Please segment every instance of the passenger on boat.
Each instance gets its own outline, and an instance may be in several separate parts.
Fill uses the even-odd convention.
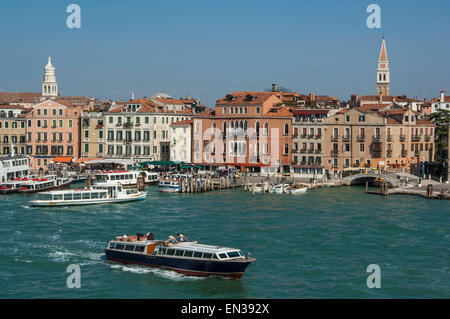
[[[176,244],[178,243],[174,236],[170,235],[168,240],[167,241],[168,244]]]
[[[150,232],[146,234],[147,239],[150,240],[154,240],[154,235]]]
[[[180,243],[185,241],[183,234],[179,234],[179,241]]]

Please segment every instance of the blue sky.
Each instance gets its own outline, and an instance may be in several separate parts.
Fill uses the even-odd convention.
[[[391,93],[395,95],[406,94],[410,96],[435,97],[443,89],[450,93],[450,1],[443,0],[413,1],[299,0],[295,1],[235,0],[221,1],[130,0],[126,1],[110,0],[50,0],[30,1],[17,0],[0,3],[1,68],[0,91],[40,91],[44,67],[50,54],[56,69],[57,79],[62,95],[83,95],[101,98],[129,99],[132,89],[137,96],[150,96],[156,92],[166,92],[177,98],[188,95],[200,98],[203,103],[213,107],[217,99],[235,90],[263,90],[275,83],[300,93],[314,92],[346,99],[352,94],[375,94],[376,69],[382,34],[386,35],[388,53],[391,64]],[[381,8],[381,29],[370,29],[366,26],[367,6],[376,2]],[[68,29],[66,8],[71,2],[81,6],[81,29]]]

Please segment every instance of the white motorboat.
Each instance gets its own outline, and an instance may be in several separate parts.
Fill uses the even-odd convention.
[[[169,179],[165,180],[160,180],[158,187],[160,192],[166,192],[173,193],[180,192],[181,190],[181,183],[179,179]]]
[[[35,178],[26,180],[28,181],[23,181],[17,186],[18,190],[18,193],[35,193],[64,188],[72,183],[72,179],[64,177],[58,177],[55,175],[48,175],[41,178]]]
[[[271,190],[270,189],[270,193],[282,194],[287,192],[287,188],[291,185],[287,184],[280,184],[273,186]]]
[[[129,188],[124,188],[119,184],[114,185],[94,185],[89,188],[55,191],[40,193],[37,195],[37,199],[30,202],[31,206],[60,206],[83,205],[129,202],[131,201],[144,200],[147,195],[147,192]]]
[[[157,183],[159,180],[159,174],[155,172],[139,171],[135,171],[118,170],[114,171],[94,171],[94,183],[100,185],[113,185],[119,183],[125,187],[137,185],[137,179],[142,176],[144,184],[148,184]]]
[[[308,189],[309,188],[303,185],[290,185],[286,190],[287,193],[292,194],[298,194],[305,193]]]

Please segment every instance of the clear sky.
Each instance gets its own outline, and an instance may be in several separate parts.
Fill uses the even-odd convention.
[[[177,98],[188,95],[200,98],[202,103],[213,107],[217,99],[235,90],[262,90],[274,83],[300,93],[314,92],[349,99],[350,94],[375,94],[377,61],[383,32],[386,37],[388,53],[391,65],[391,94],[424,97],[436,97],[442,89],[450,94],[450,0],[368,1],[346,0],[299,0],[295,1],[235,0],[175,0],[48,0],[32,1],[17,0],[0,2],[1,72],[0,91],[29,91],[40,92],[44,66],[51,55],[61,94],[93,96],[104,99],[128,99],[134,90],[136,97],[149,96],[157,92],[166,92]],[[366,7],[374,2],[381,7],[381,29],[369,29],[366,24],[367,16]],[[81,29],[68,29],[66,8],[71,2],[81,6]]]

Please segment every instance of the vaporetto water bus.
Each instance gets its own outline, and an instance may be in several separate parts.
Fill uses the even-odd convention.
[[[191,241],[185,237],[186,241],[182,241],[181,237],[173,238],[173,237],[168,240],[149,240],[145,237],[129,236],[131,237],[119,237],[109,242],[105,250],[107,260],[128,264],[133,264],[170,270],[190,276],[217,276],[226,277],[234,279],[240,279],[249,265],[256,259],[245,255],[239,249],[210,245],[200,244],[195,241]]]
[[[18,192],[20,184],[24,183],[23,182],[32,180],[38,178],[35,176],[25,176],[27,177],[19,178],[15,178],[12,180],[1,184],[0,189],[0,193],[5,194],[14,193]]]
[[[89,188],[81,189],[76,189],[56,191],[40,193],[37,195],[37,199],[30,202],[30,206],[46,206],[48,207],[55,206],[90,205],[95,204],[118,203],[135,201],[140,200],[144,200],[147,195],[147,192],[129,188],[125,189],[121,185],[117,184],[115,185],[94,185]]]
[[[41,178],[36,178],[26,181],[21,182],[18,186],[18,193],[34,193],[63,188],[71,184],[72,180],[71,178],[59,177],[55,175],[49,175]]]
[[[144,184],[151,184],[159,182],[159,174],[155,172],[139,171],[128,171],[124,170],[122,171],[94,171],[94,183],[101,185],[112,185],[118,183],[125,187],[137,185],[137,181],[139,177],[143,177]]]

